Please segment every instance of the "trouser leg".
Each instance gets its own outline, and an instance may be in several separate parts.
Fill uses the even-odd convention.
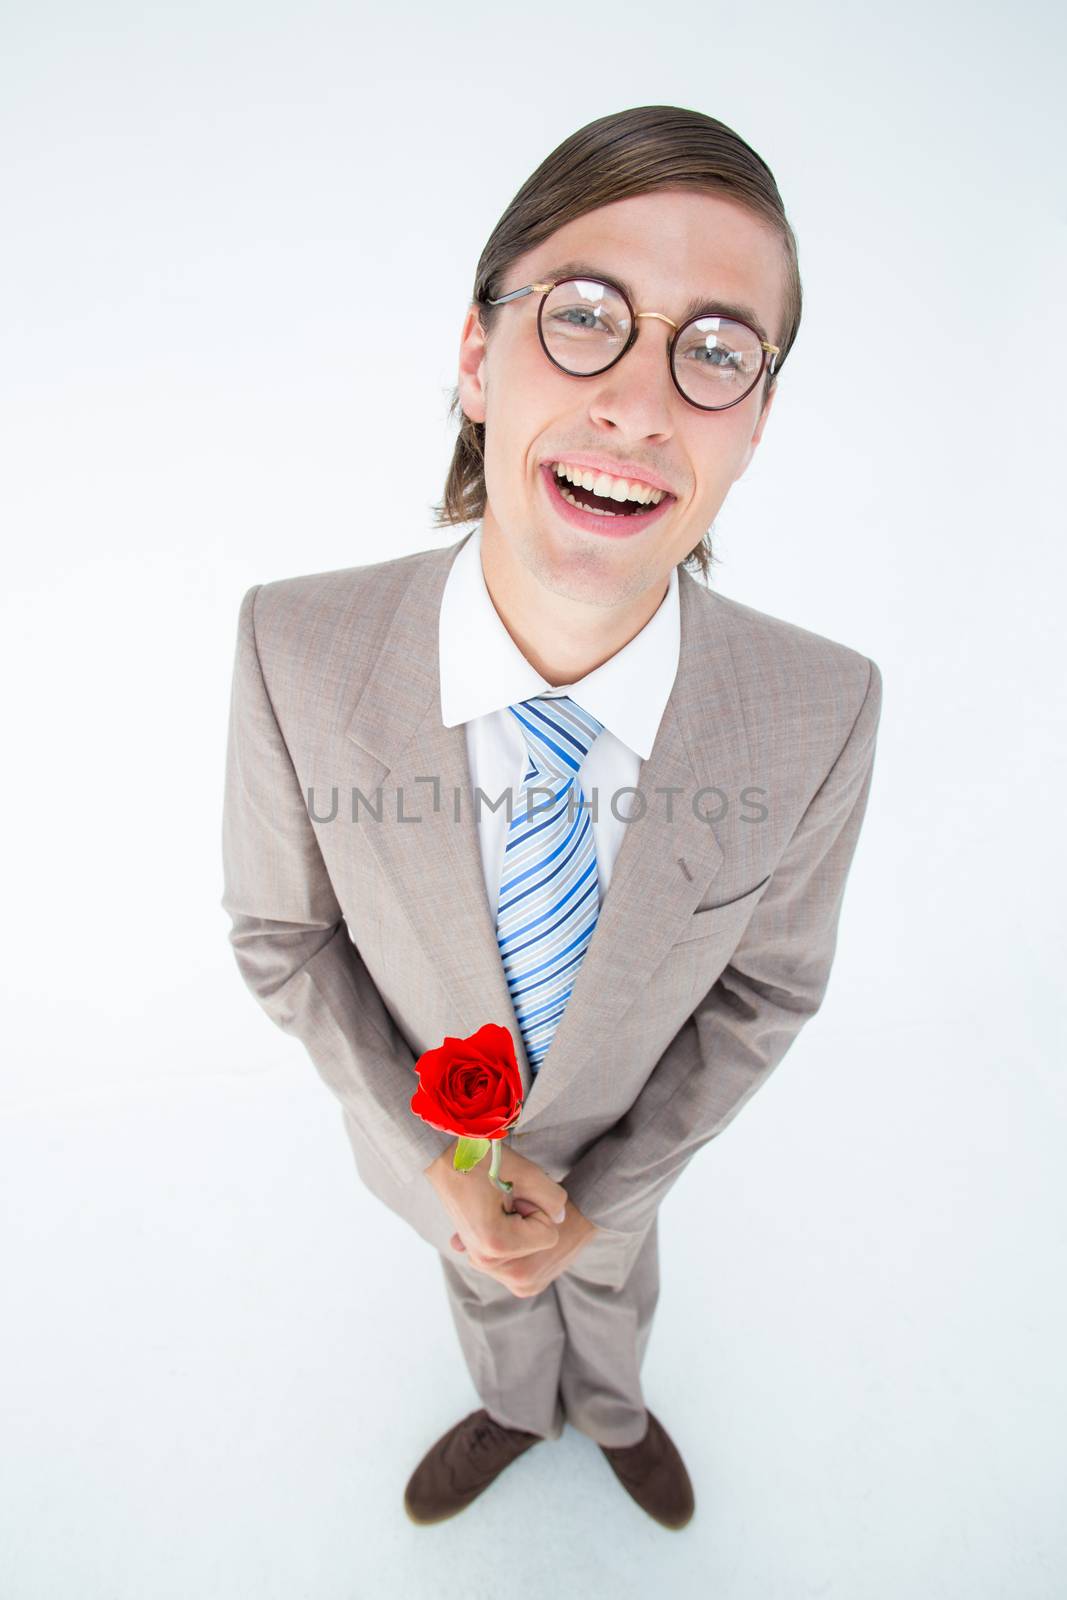
[[[553,1283],[566,1338],[559,1383],[567,1421],[602,1445],[621,1446],[638,1442],[644,1435],[648,1421],[639,1375],[646,1352],[659,1293],[657,1213],[642,1240],[621,1247],[607,1236],[595,1237]]]
[[[486,1410],[498,1422],[555,1439],[561,1435],[565,1420],[559,1389],[565,1334],[553,1284],[536,1296],[518,1297],[493,1277],[461,1264],[438,1251],[446,1284],[451,1312],[471,1378]]]
[[[429,1183],[422,1175],[406,1186],[399,1185],[364,1138],[357,1122],[346,1110],[345,1124],[361,1179],[366,1188],[433,1246],[441,1261],[451,1312],[472,1380],[485,1408],[499,1422],[556,1439],[562,1433],[565,1417],[559,1391],[559,1378],[565,1338],[553,1283],[537,1297],[516,1297],[497,1280],[464,1263],[463,1253],[452,1250],[450,1241],[456,1225]]]

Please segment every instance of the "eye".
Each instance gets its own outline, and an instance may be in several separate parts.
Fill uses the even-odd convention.
[[[580,331],[618,333],[611,318],[604,318],[591,307],[574,306],[552,312],[551,321]]]
[[[696,364],[740,371],[743,365],[743,357],[737,352],[721,345],[701,344],[686,352],[686,359],[696,358]]]

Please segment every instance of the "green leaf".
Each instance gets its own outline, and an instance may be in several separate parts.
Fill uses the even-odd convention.
[[[460,1137],[454,1151],[453,1166],[456,1171],[468,1171],[474,1168],[490,1150],[490,1140],[483,1138],[466,1138]]]

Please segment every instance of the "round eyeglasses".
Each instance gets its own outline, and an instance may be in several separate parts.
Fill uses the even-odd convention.
[[[635,312],[627,295],[618,286],[600,279],[577,278],[551,282],[537,282],[481,303],[499,306],[536,292],[542,294],[536,318],[539,341],[550,362],[569,375],[585,378],[601,374],[620,361],[637,340],[639,317],[658,318],[674,329],[667,351],[668,366],[676,389],[689,404],[706,411],[723,411],[743,401],[758,384],[766,368],[773,376],[780,351],[745,322],[708,311],[698,314],[680,326],[659,312]]]

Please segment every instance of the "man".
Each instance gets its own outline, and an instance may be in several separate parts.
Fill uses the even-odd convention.
[[[563,142],[517,194],[485,247],[461,338],[457,400],[464,414],[441,517],[479,525],[451,548],[255,586],[242,601],[230,723],[224,825],[225,905],[240,971],[269,1016],[301,1040],[339,1100],[362,1181],[438,1249],[459,1340],[482,1405],[435,1442],[410,1478],[403,1503],[415,1522],[436,1522],[468,1506],[511,1460],[570,1421],[595,1440],[629,1495],[665,1527],[684,1527],[696,1503],[681,1453],[643,1400],[639,1377],[658,1294],[657,1207],[695,1152],[722,1130],[773,1069],[826,992],[845,884],[869,795],[881,701],[881,673],[865,654],[715,594],[686,569],[707,566],[703,536],[761,439],[801,311],[795,244],[770,170],[734,132],[694,111],[648,106],[601,119]],[[501,1155],[511,1195],[451,1164],[455,1142],[412,1114],[413,1061],[447,1036],[465,1037],[489,1020],[511,1028],[525,1091],[523,1112]]]

